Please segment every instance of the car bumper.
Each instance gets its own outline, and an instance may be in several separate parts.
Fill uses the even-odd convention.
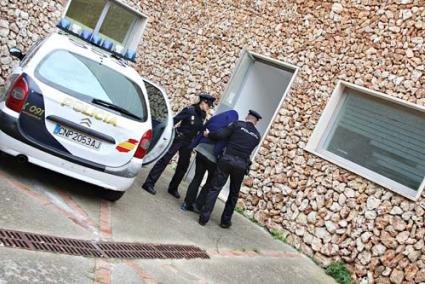
[[[111,190],[124,191],[129,188],[142,168],[142,160],[134,159],[124,166],[115,168],[102,166],[94,166],[90,164],[85,165],[83,161],[73,162],[56,155],[53,153],[43,150],[42,147],[37,147],[26,142],[24,137],[19,133],[18,124],[18,119],[0,110],[0,150],[13,156],[24,155],[27,157],[29,162],[80,180],[100,186]]]

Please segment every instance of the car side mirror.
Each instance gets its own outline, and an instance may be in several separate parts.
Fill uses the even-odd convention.
[[[9,54],[14,57],[19,58],[17,59],[22,60],[24,57],[25,56],[19,48],[13,47],[9,49]]]

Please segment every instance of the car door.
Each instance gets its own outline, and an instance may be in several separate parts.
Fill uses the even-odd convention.
[[[148,97],[151,115],[153,136],[148,153],[144,158],[143,163],[144,166],[148,165],[157,161],[167,152],[171,145],[174,137],[173,116],[169,101],[164,90],[157,85],[143,77]]]

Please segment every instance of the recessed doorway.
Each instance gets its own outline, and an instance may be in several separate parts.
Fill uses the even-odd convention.
[[[219,105],[216,108],[216,113],[220,113],[232,109],[236,110],[239,114],[239,119],[243,121],[249,109],[253,109],[261,114],[264,118],[256,125],[262,137],[261,142],[262,143],[284,100],[289,91],[298,71],[298,67],[287,63],[270,58],[251,52],[247,50],[243,50],[241,56],[225,91],[221,97]],[[196,164],[192,162],[185,179],[189,181],[193,178]],[[226,186],[223,190],[220,196],[223,199],[227,199],[228,187]],[[255,159],[258,150],[258,146],[252,155],[251,159]]]

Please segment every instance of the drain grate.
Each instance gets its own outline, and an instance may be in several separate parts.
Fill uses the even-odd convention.
[[[57,253],[80,256],[104,258],[147,259],[192,259],[197,258],[208,259],[209,257],[205,251],[195,246],[175,245],[149,244],[138,243],[91,241],[81,240],[51,236],[18,231],[0,229],[0,246],[15,248],[19,248],[36,251],[52,252]]]

